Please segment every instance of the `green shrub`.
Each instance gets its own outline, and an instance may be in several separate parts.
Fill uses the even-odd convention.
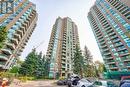
[[[6,78],[10,81],[8,82],[12,82],[15,76],[14,74],[7,72],[0,72],[0,79],[5,78]]]
[[[18,77],[19,80],[23,82],[26,82],[27,81],[27,77],[25,76],[21,77]]]
[[[27,77],[27,80],[35,80],[37,78],[33,77]]]
[[[59,78],[59,80],[64,80],[66,78],[62,76],[62,77]]]
[[[22,76],[21,76],[17,78],[23,82],[34,80],[36,80],[35,77]]]

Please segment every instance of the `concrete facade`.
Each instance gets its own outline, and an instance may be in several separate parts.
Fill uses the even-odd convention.
[[[50,71],[49,76],[50,78],[54,78],[58,75],[59,76],[63,76],[67,77],[68,75],[73,73],[72,59],[74,55],[74,50],[76,46],[76,44],[79,44],[79,40],[77,27],[73,21],[69,18],[68,17],[64,18],[63,19],[59,17],[58,19],[57,17],[55,24],[54,23],[53,27],[49,43],[46,57],[50,59]]]

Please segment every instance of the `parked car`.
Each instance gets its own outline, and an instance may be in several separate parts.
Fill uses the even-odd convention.
[[[119,87],[126,87],[123,85],[127,85],[130,86],[130,76],[122,76]]]
[[[67,83],[68,79],[64,78],[66,79],[59,80],[57,81],[57,85],[67,85]]]
[[[93,83],[88,80],[89,79],[82,78],[84,79],[79,80],[76,86],[77,87],[87,87],[92,85]]]
[[[125,83],[120,86],[121,87],[130,87],[130,83]]]
[[[100,81],[96,81],[90,86],[87,87],[119,87],[111,81],[98,80]]]
[[[68,79],[67,83],[68,87],[72,87],[76,86],[78,82],[80,79],[80,77],[76,76],[72,76]]]

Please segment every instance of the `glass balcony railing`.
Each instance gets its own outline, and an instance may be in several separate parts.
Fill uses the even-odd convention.
[[[104,55],[111,55],[111,53],[104,53]]]
[[[103,48],[107,47],[107,45],[102,45],[104,46],[100,46]]]
[[[62,59],[66,59],[63,55]]]
[[[5,62],[0,62],[0,66],[1,68],[4,64],[5,66]]]
[[[107,48],[102,50],[105,51],[103,52],[108,51],[110,50]]]
[[[9,42],[8,44],[7,42],[7,46],[13,50],[15,49],[15,45],[13,43]]]
[[[61,62],[64,64],[67,62],[63,61]]]
[[[112,41],[115,42],[113,43],[118,42],[120,41],[120,39],[117,39]]]
[[[113,39],[117,38],[116,34],[115,36],[112,36],[111,39]]]
[[[122,43],[116,43],[115,46],[118,46],[116,47],[123,45]]]
[[[104,59],[113,59],[113,57],[107,57]]]
[[[115,34],[115,32],[113,32],[109,34],[111,36]]]
[[[8,60],[8,56],[6,55],[0,54],[0,60],[2,60],[7,61]]]
[[[7,54],[11,55],[13,51],[12,50],[7,48],[8,49],[5,48],[3,49],[1,49],[1,51]]]
[[[113,59],[112,61],[108,61],[105,63],[110,64],[115,64],[115,61]]]
[[[125,65],[128,67],[130,67],[130,63],[129,63]]]
[[[14,38],[18,38],[20,41],[21,37],[19,34],[18,34],[14,34]]]
[[[118,48],[117,51],[121,51],[126,50],[126,48]]]
[[[109,66],[109,69],[118,69],[118,67],[116,66]]]
[[[66,66],[64,65],[62,65],[62,68],[66,68]]]
[[[13,40],[11,41],[17,45],[18,44],[18,40],[14,38],[10,39]]]

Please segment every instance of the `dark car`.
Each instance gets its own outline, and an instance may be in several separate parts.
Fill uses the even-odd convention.
[[[130,83],[125,83],[120,86],[121,87],[130,87]]]
[[[68,79],[64,79],[57,81],[57,85],[67,85],[67,83]]]
[[[80,79],[78,76],[72,76],[68,79],[67,83],[68,87],[72,87],[77,85],[77,84]]]
[[[125,85],[129,85],[129,86],[125,86],[128,87],[130,87],[130,83],[130,76],[123,76],[121,79],[119,87],[125,87],[124,84]]]

